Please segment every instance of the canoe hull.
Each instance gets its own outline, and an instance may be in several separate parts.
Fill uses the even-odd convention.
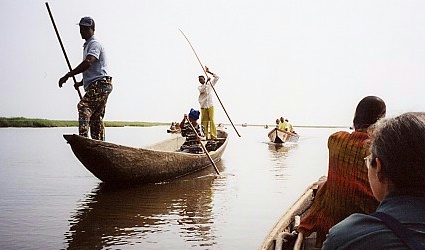
[[[182,131],[179,129],[167,129],[167,133],[171,133],[174,134],[179,133]]]
[[[275,128],[269,132],[268,135],[270,142],[280,144],[287,142],[298,142],[299,136],[298,134],[288,132],[280,130],[276,128]]]
[[[198,171],[212,165],[210,161],[205,154],[193,154],[176,152],[185,139],[179,135],[176,135],[172,138],[145,148],[134,148],[96,140],[89,139],[78,135],[64,135],[64,137],[70,145],[72,150],[81,163],[94,175],[104,182],[125,184],[134,183],[138,183],[142,184],[162,182]],[[225,134],[226,138],[218,149],[210,154],[214,162],[220,161],[222,155],[227,145],[227,134]]]

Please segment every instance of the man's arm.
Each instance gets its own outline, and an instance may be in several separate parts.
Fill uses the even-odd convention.
[[[205,66],[205,71],[213,76],[213,81],[212,79],[211,83],[213,87],[217,82],[219,78],[219,76],[212,72],[211,72],[207,66]],[[211,78],[208,78],[208,82],[210,79]]]
[[[209,69],[206,65],[205,67],[205,71],[210,74],[214,76],[215,74],[209,70]]]
[[[63,84],[67,81],[69,77],[72,77],[85,71],[89,68],[90,68],[93,63],[98,59],[92,55],[88,55],[85,60],[80,63],[77,67],[66,74],[61,78],[59,80],[59,87],[61,88]],[[81,84],[77,84],[77,87],[83,85]]]

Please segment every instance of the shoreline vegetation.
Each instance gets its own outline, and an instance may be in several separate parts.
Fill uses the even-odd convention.
[[[8,118],[4,117],[0,117],[0,127],[6,127],[37,128],[60,127],[78,127],[78,120],[52,120],[35,118],[15,117]],[[106,127],[120,127],[129,126],[144,127],[164,125],[168,125],[168,123],[152,122],[123,121],[104,121]]]
[[[5,117],[0,117],[0,128],[12,127],[25,128],[37,128],[60,127],[78,127],[78,120],[53,120],[36,118],[14,117],[7,118]],[[123,127],[127,126],[142,127],[159,126],[170,125],[171,122],[167,123],[161,122],[150,122],[128,121],[104,121],[106,127]],[[338,126],[316,125],[294,125],[294,127],[303,128],[348,128],[348,126]],[[258,126],[265,127],[265,125],[248,124],[244,123],[242,124],[235,124],[238,126]],[[274,128],[275,124],[271,125],[267,124],[268,128]],[[227,126],[231,126],[231,124],[223,124]]]

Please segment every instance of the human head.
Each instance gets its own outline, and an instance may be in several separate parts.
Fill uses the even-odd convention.
[[[93,19],[94,18],[92,18],[88,16],[84,17],[83,16],[80,20],[79,24],[80,26],[91,27],[92,27],[94,31],[95,27],[95,23]]]
[[[188,116],[190,120],[195,121],[199,119],[200,112],[198,110],[194,110],[192,107],[191,109]]]
[[[367,96],[362,99],[358,104],[355,113],[353,121],[354,127],[355,130],[362,129],[367,129],[371,125],[375,123],[379,118],[385,117],[386,111],[386,106],[384,101],[380,98],[376,96]]]
[[[280,122],[279,118],[277,119],[276,120],[276,124],[279,124]]]
[[[198,78],[200,83],[203,84],[205,83],[205,77],[202,75],[201,74]]]
[[[90,17],[86,16],[86,17],[81,18],[79,24],[81,37],[86,40],[90,38],[90,37],[94,35],[95,28],[95,24],[94,20]]]
[[[284,123],[283,122],[285,121],[283,117],[280,117],[280,122]]]
[[[374,126],[370,133],[372,140],[370,148],[372,155],[372,163],[368,173],[372,190],[376,198],[380,201],[384,196],[381,189],[386,186],[388,192],[396,192],[402,194],[418,194],[425,197],[425,112],[410,112],[391,119],[381,120]]]

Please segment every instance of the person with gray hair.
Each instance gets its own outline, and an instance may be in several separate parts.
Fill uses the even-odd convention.
[[[348,217],[330,229],[322,249],[425,249],[425,112],[410,112],[391,119],[378,121],[370,132],[371,140],[370,148],[371,154],[364,159],[368,170],[368,178],[374,196],[380,203],[375,213],[368,215],[356,213]]]

